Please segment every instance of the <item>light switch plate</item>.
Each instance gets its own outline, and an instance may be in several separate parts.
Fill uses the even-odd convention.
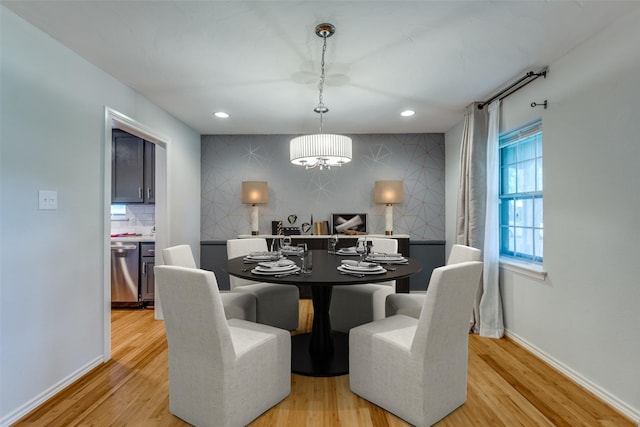
[[[39,190],[39,210],[53,210],[57,209],[57,191],[43,190]]]

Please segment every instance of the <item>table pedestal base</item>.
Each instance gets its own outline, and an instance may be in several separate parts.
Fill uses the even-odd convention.
[[[292,368],[292,372],[301,375],[319,377],[326,377],[343,375],[348,374],[349,363],[348,350],[348,334],[332,330],[331,335],[333,343],[333,352],[328,354],[317,354],[315,355],[310,352],[310,346],[311,334],[309,333],[295,335],[291,337]]]

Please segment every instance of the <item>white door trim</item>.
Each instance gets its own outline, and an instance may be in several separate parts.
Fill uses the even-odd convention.
[[[103,186],[104,190],[103,229],[104,240],[103,245],[103,287],[104,291],[103,312],[103,324],[104,344],[103,353],[105,362],[111,359],[111,288],[110,284],[111,276],[110,265],[111,261],[110,250],[110,226],[111,182],[112,128],[117,127],[156,144],[156,161],[156,177],[155,190],[156,201],[155,205],[156,213],[156,253],[160,253],[162,248],[167,246],[166,242],[170,233],[170,225],[168,207],[167,176],[167,152],[171,139],[158,133],[153,129],[105,105],[104,126],[104,161]],[[156,311],[155,318],[162,318],[160,306],[156,302],[155,307]]]

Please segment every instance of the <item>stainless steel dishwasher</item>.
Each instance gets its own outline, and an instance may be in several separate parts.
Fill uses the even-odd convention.
[[[111,298],[112,306],[132,305],[139,304],[139,247],[137,242],[125,242],[111,241]]]

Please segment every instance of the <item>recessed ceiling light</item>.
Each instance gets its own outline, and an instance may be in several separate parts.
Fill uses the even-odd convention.
[[[214,115],[215,117],[222,118],[228,118],[230,114],[223,112],[219,111],[221,112],[215,112]]]
[[[409,117],[414,115],[415,113],[415,111],[411,110],[406,110],[402,112],[401,111],[401,116],[405,117]]]

